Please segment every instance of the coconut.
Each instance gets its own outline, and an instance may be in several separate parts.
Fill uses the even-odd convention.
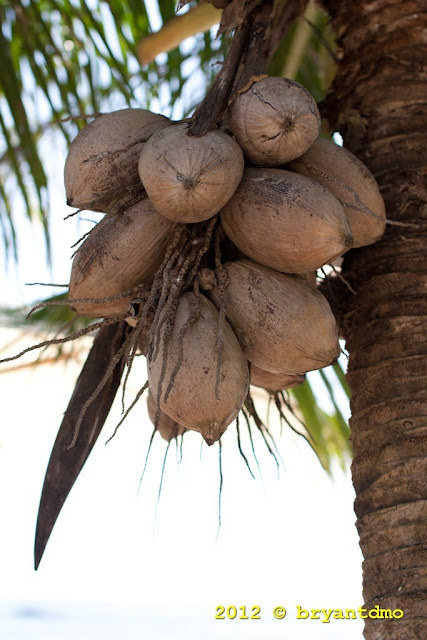
[[[152,423],[156,426],[156,430],[160,433],[161,437],[168,442],[177,437],[184,434],[187,429],[175,421],[162,411],[161,410],[156,424],[156,405],[155,400],[150,390],[149,391],[147,401],[147,407],[149,416]]]
[[[353,235],[353,247],[358,247],[374,243],[382,237],[386,224],[386,216],[385,205],[377,183],[369,170],[354,154],[331,141],[319,138],[313,144],[303,155],[289,164],[289,169],[310,177],[322,184],[337,197],[343,206]]]
[[[109,214],[100,221],[81,246],[74,257],[69,289],[69,298],[103,298],[112,296],[128,290],[140,283],[150,284],[156,271],[160,265],[167,245],[175,224],[158,214],[147,197],[146,199],[132,206],[120,216]],[[111,317],[127,311],[134,294],[125,298],[105,303],[90,302],[74,304],[73,308],[80,313],[92,317]]]
[[[327,366],[335,362],[340,353],[336,322],[329,305],[324,296],[303,278],[289,274],[282,274],[248,260],[240,260],[224,265],[229,281],[225,290],[226,316],[232,326],[247,359],[261,369],[275,373],[296,375]],[[208,292],[209,297],[217,307],[221,306],[220,290],[216,287]]]
[[[264,371],[252,363],[250,370],[250,381],[251,385],[272,391],[279,391],[296,387],[304,382],[305,378],[305,374],[297,375],[281,374]]]
[[[219,439],[227,427],[236,417],[247,395],[249,383],[249,373],[247,363],[237,339],[228,323],[224,322],[221,336],[219,333],[219,313],[213,304],[202,295],[198,297],[188,291],[180,296],[170,337],[165,345],[165,334],[167,327],[165,307],[159,316],[160,336],[159,348],[148,354],[148,376],[149,386],[156,401],[160,392],[160,409],[185,428],[200,432],[208,444],[212,444]],[[221,353],[220,374],[217,379],[218,359]],[[159,390],[163,368],[165,376]]]
[[[306,89],[294,81],[284,78],[269,77],[251,85],[249,90],[239,94],[231,108],[228,123],[246,157],[251,163],[264,166],[277,166],[293,159],[304,153],[319,135],[321,122],[319,112],[314,99]]]
[[[143,109],[123,109],[99,117],[83,129],[71,143],[65,165],[65,186],[68,206],[104,212],[114,212],[127,204],[132,204],[142,197],[143,192],[137,170],[138,159],[144,144],[150,136],[161,128],[170,125],[170,119]]]
[[[316,288],[317,286],[317,272],[315,271],[310,271],[303,274],[301,274],[306,280],[309,283],[314,287]]]
[[[188,124],[171,125],[152,136],[142,150],[138,164],[140,178],[149,196],[157,210],[163,215],[175,221],[183,223],[193,223],[205,220],[216,214],[234,193],[242,177],[244,164],[242,151],[234,139],[222,131],[214,130],[201,137],[187,135]]]
[[[302,273],[315,270],[344,253],[352,244],[352,235],[341,204],[326,188],[310,178],[281,169],[246,168],[241,182],[234,195],[221,211],[221,222],[226,233],[235,245],[249,257],[266,266],[288,273]]]

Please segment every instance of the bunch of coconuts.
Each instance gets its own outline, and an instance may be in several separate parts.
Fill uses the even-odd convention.
[[[148,407],[151,420],[167,441],[189,429],[200,432],[209,445],[218,440],[243,407],[251,384],[276,392],[302,383],[306,372],[334,364],[340,352],[336,323],[328,302],[316,288],[316,270],[340,257],[347,249],[375,243],[385,230],[385,207],[373,175],[353,154],[320,136],[320,116],[314,99],[306,89],[289,79],[266,77],[240,92],[227,109],[221,126],[200,137],[189,134],[191,122],[174,123],[162,116],[140,109],[127,109],[100,116],[80,132],[71,145],[64,169],[68,205],[106,213],[74,255],[68,298],[76,311],[87,316],[118,320],[125,318],[133,328],[128,343],[128,365],[138,350],[147,355],[149,392]]]

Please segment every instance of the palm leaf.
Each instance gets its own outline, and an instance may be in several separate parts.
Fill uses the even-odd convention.
[[[337,460],[343,468],[351,456],[348,425],[335,398],[332,386],[327,386],[326,399],[331,401],[335,411],[327,413],[320,408],[314,389],[319,393],[318,386],[314,387],[309,375],[307,380],[301,385],[291,390],[291,395],[296,399],[299,411],[302,415],[304,424],[311,437],[313,447],[323,467],[330,473],[332,461]]]
[[[119,361],[110,373],[108,381],[99,394],[96,401],[90,405],[81,423],[79,437],[72,448],[70,444],[74,437],[75,426],[85,401],[90,398],[109,369],[111,359],[122,345],[126,337],[129,327],[122,321],[119,325],[103,326],[94,341],[90,352],[81,372],[63,419],[51,454],[46,473],[38,513],[35,543],[35,568],[37,569],[54,526],[65,501],[96,442],[110,410],[119,386],[125,363],[124,357]]]
[[[153,62],[158,54],[171,51],[178,46],[184,39],[202,33],[207,32],[211,26],[220,22],[221,11],[216,9],[211,5],[206,3],[197,5],[182,16],[175,16],[169,19],[165,17],[169,12],[165,12],[163,16],[165,23],[163,27],[157,32],[151,34],[142,39],[138,45],[138,56],[142,66]],[[205,48],[210,46],[211,38],[209,34],[205,41]]]
[[[206,50],[203,35],[196,39],[195,51],[185,52],[178,46],[168,53],[166,63],[154,61],[142,70],[137,59],[137,43],[150,34],[151,28],[144,2],[132,0],[106,3],[97,0],[90,5],[83,0],[72,2],[65,0],[32,0],[28,2],[0,0],[0,17],[3,27],[0,31],[0,51],[3,72],[0,76],[0,123],[2,135],[0,139],[0,214],[4,247],[18,257],[18,237],[14,213],[10,205],[11,194],[19,193],[28,216],[32,219],[40,219],[44,227],[46,242],[49,247],[49,232],[46,209],[48,182],[40,151],[41,139],[48,128],[53,126],[59,130],[68,143],[86,122],[85,115],[130,106],[159,106],[159,98],[167,85],[170,96],[167,104],[160,104],[166,115],[171,115],[174,102],[180,102],[180,112],[174,111],[179,119],[192,105],[185,105],[179,99],[192,73],[182,69],[183,62],[201,53],[201,78],[219,47]],[[175,2],[162,0],[157,8],[163,22],[169,20],[175,14]],[[111,27],[115,24],[121,26],[115,32]],[[212,68],[206,76],[212,79]]]

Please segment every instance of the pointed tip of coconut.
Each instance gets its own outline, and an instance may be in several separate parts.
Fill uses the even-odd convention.
[[[345,236],[344,245],[349,248],[353,246],[354,242],[353,235],[351,234],[346,234]]]
[[[212,446],[215,442],[219,441],[221,437],[225,430],[223,426],[215,421],[212,421],[207,424],[204,424],[202,428],[200,428],[200,432],[203,438],[208,445],[208,446]]]
[[[72,198],[67,198],[66,202],[67,206],[73,207],[71,206],[73,206],[73,202]]]

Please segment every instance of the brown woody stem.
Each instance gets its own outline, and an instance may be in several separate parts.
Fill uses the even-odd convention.
[[[216,79],[203,101],[197,108],[193,116],[193,121],[189,129],[190,134],[196,136],[201,136],[205,134],[216,126],[227,106],[228,100],[242,56],[248,41],[248,25],[246,23],[236,30],[231,47],[229,51],[223,66]]]
[[[254,83],[267,75],[267,67],[283,35],[298,16],[303,14],[308,0],[289,0],[281,5],[265,0],[252,10],[241,26],[236,29],[232,44],[223,66],[214,83],[203,101],[197,108],[192,118],[192,123],[189,129],[189,134],[196,136],[202,136],[217,126],[230,100],[239,91],[246,90]]]

